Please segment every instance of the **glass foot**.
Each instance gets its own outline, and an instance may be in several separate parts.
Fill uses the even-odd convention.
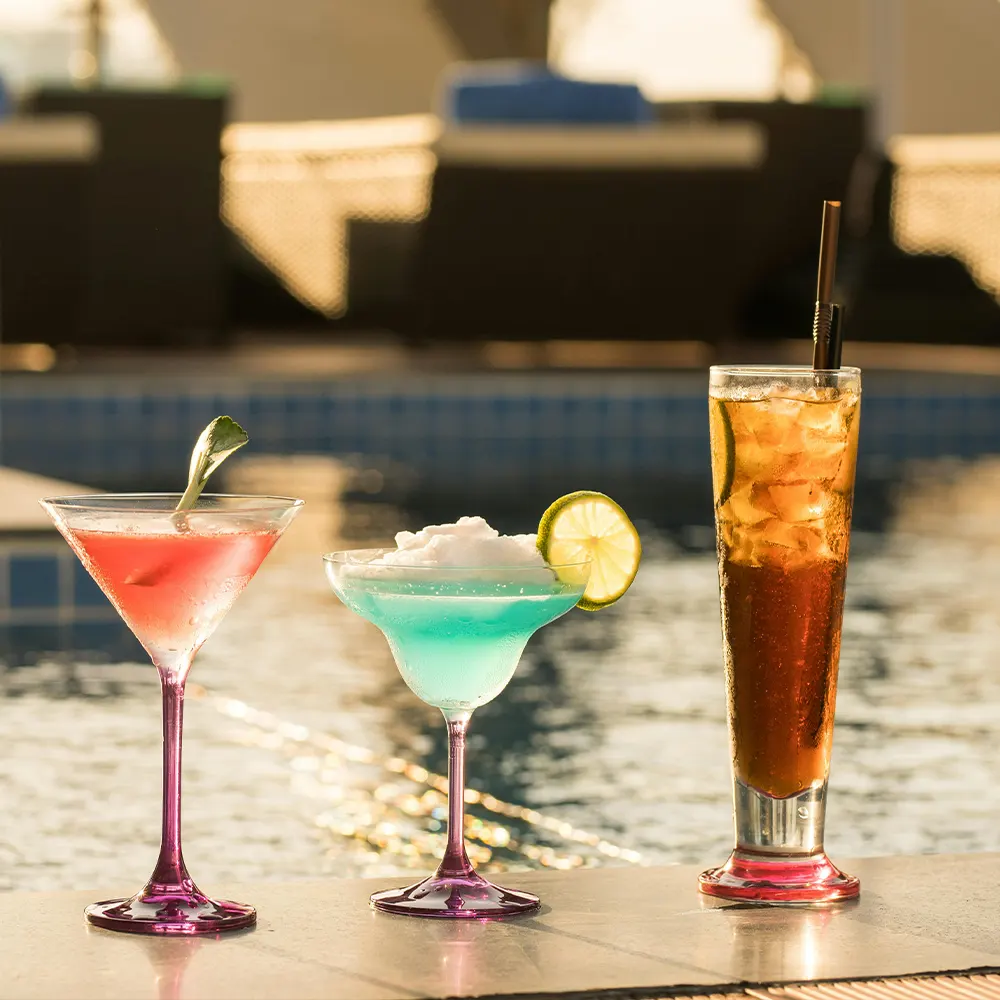
[[[405,888],[382,891],[372,895],[371,902],[374,907],[385,912],[407,915],[446,918],[491,919],[532,912],[540,906],[539,898],[531,893],[498,887],[489,882],[473,871],[466,875],[455,876],[433,875],[420,882]]]
[[[183,935],[211,934],[251,927],[256,924],[256,910],[251,906],[230,901],[209,899],[196,889],[189,891],[150,891],[148,889],[129,899],[104,901],[92,904],[86,908],[85,913],[89,922],[99,927],[117,931],[146,934]]]
[[[800,857],[782,858],[752,855],[735,850],[724,866],[704,872],[699,878],[699,889],[707,894],[731,900],[794,904],[807,904],[839,901],[858,897],[860,889],[859,879],[839,871],[823,853]]]

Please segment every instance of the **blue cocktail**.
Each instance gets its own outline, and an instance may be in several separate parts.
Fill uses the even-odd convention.
[[[531,911],[540,904],[535,894],[496,887],[475,872],[464,847],[464,754],[466,733],[472,710],[496,697],[510,681],[526,643],[536,630],[571,610],[583,596],[590,573],[590,561],[550,568],[534,549],[521,557],[513,546],[498,552],[510,565],[488,565],[490,545],[471,552],[470,566],[457,565],[454,550],[445,563],[429,561],[442,552],[426,551],[427,562],[420,563],[421,551],[409,551],[406,564],[395,561],[399,550],[362,550],[334,553],[323,558],[334,591],[351,610],[375,624],[386,637],[402,677],[418,697],[443,711],[449,730],[449,824],[447,845],[441,864],[432,876],[414,885],[373,895],[374,906],[390,912],[430,916],[484,918]]]
[[[530,575],[523,570],[513,568],[507,581],[490,583],[475,579],[461,579],[461,572],[451,569],[445,572],[454,579],[440,580],[441,573],[411,567],[404,571],[406,579],[378,580],[341,573],[331,580],[338,595],[351,610],[375,624],[385,635],[404,680],[420,699],[446,713],[469,712],[495,698],[511,679],[525,645],[535,631],[573,608],[581,597],[586,581],[566,582],[552,574],[548,584],[536,581],[536,572],[522,582],[516,578]]]

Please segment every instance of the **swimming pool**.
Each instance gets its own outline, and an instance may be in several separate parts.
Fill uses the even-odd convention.
[[[203,651],[192,675],[186,741],[186,853],[203,881],[367,874],[427,868],[440,846],[445,806],[439,776],[447,763],[440,719],[404,688],[380,634],[342,608],[328,590],[316,553],[327,547],[383,541],[386,527],[415,524],[412,512],[368,503],[327,504],[316,495]],[[648,559],[626,601],[596,616],[576,612],[537,634],[507,692],[475,714],[470,740],[469,785],[481,792],[468,833],[484,868],[710,861],[723,856],[730,837],[730,799],[716,582],[710,530],[704,523],[672,528],[642,523]],[[927,466],[904,481],[882,531],[857,533],[850,574],[827,843],[836,855],[1000,849],[996,818],[1000,813],[1000,679],[993,667],[1000,623],[994,600],[1000,581],[1000,532],[990,511],[1000,485],[1000,463],[986,461]],[[148,665],[84,663],[65,653],[1,674],[6,752],[0,762],[0,791],[7,806],[0,841],[0,885],[21,889],[85,887],[143,875],[155,850],[159,792],[159,714],[155,675]],[[362,539],[354,526],[376,524]]]
[[[588,476],[594,485],[645,489],[704,479],[707,469],[707,372],[624,372],[442,373],[415,371],[398,374],[361,373],[327,378],[290,378],[197,373],[181,379],[170,376],[99,377],[83,375],[5,376],[0,402],[0,461],[10,467],[111,489],[173,489],[187,464],[192,441],[213,416],[226,412],[250,428],[255,454],[330,455],[360,463],[391,481],[446,495],[542,489]],[[872,475],[911,459],[1000,453],[1000,379],[995,376],[909,374],[866,371],[859,472]]]
[[[443,489],[370,456],[339,461],[303,447],[295,455],[233,465],[234,488],[279,489],[304,495],[309,504],[202,653],[192,675],[186,730],[185,851],[201,882],[428,870],[443,837],[445,746],[440,718],[407,691],[378,632],[340,607],[329,591],[317,555],[333,547],[384,542],[396,530],[479,510],[505,529],[531,530],[553,482],[544,476],[491,493],[477,481],[460,488],[461,461]],[[596,616],[574,612],[535,636],[508,691],[476,713],[470,735],[469,785],[481,792],[466,831],[483,868],[720,861],[731,840],[730,791],[715,568],[707,483],[695,467],[704,403],[670,402],[678,428],[663,423],[669,410],[650,394],[644,404],[659,413],[645,437],[632,416],[636,476],[620,476],[643,533],[647,558],[628,599]],[[848,589],[827,842],[833,856],[1000,849],[1000,678],[993,666],[1000,630],[1000,534],[995,515],[1000,486],[995,392],[983,380],[970,398],[937,396],[921,408],[919,392],[865,400],[869,432]],[[145,879],[156,848],[159,812],[159,707],[155,674],[125,645],[102,655],[81,655],[63,602],[62,638],[55,642],[52,619],[36,620],[35,651],[0,673],[6,752],[0,760],[0,886],[17,889],[83,888]],[[70,559],[54,576],[73,608],[89,606]],[[616,492],[612,471],[595,464],[586,483]],[[11,549],[7,549],[7,614],[40,609],[10,606]],[[51,460],[44,473],[73,476],[72,466]],[[672,468],[642,484],[652,460]],[[91,483],[117,486],[110,464]],[[586,474],[578,456],[558,474]],[[5,443],[10,443],[11,411],[4,395]],[[210,410],[236,408],[213,396]],[[262,446],[280,456],[284,439]],[[676,442],[656,451],[657,435]]]

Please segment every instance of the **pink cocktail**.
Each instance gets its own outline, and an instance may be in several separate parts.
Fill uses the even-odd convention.
[[[171,649],[197,650],[216,628],[279,537],[275,530],[250,528],[236,531],[133,534],[104,530],[83,529],[66,535],[73,549],[152,657]]]
[[[146,886],[134,897],[91,904],[86,911],[89,921],[104,928],[142,933],[181,934],[215,933],[254,925],[257,912],[249,905],[208,898],[197,889],[183,862],[180,831],[181,747],[184,687],[194,657],[254,575],[256,570],[303,504],[297,499],[261,496],[202,496],[193,509],[175,512],[180,494],[130,494],[49,498],[41,503],[79,558],[149,654],[159,673],[163,697],[164,764],[162,841],[158,862]]]

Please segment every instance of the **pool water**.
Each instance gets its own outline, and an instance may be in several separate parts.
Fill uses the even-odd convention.
[[[386,543],[394,529],[425,524],[429,511],[330,502],[315,495],[202,652],[192,672],[186,715],[184,829],[188,866],[205,889],[220,881],[360,875],[399,876],[403,870],[428,870],[443,847],[445,742],[441,714],[421,703],[403,684],[381,633],[338,603],[326,581],[318,554],[331,548]],[[713,537],[701,508],[668,512],[671,496],[648,504],[659,516],[640,521],[647,558],[626,600],[596,615],[573,611],[534,636],[508,689],[473,717],[468,757],[470,852],[484,868],[720,862],[732,842],[729,763]],[[832,856],[1000,850],[1000,677],[994,663],[1000,642],[1000,522],[996,517],[1000,460],[914,466],[886,492],[884,506],[857,519],[849,578],[827,839]],[[0,756],[0,889],[137,888],[149,874],[158,844],[160,731],[157,681],[150,665],[85,663],[49,656],[36,665],[0,672],[4,754]],[[440,519],[474,512],[463,508],[432,511]],[[531,528],[525,520],[501,528]]]

